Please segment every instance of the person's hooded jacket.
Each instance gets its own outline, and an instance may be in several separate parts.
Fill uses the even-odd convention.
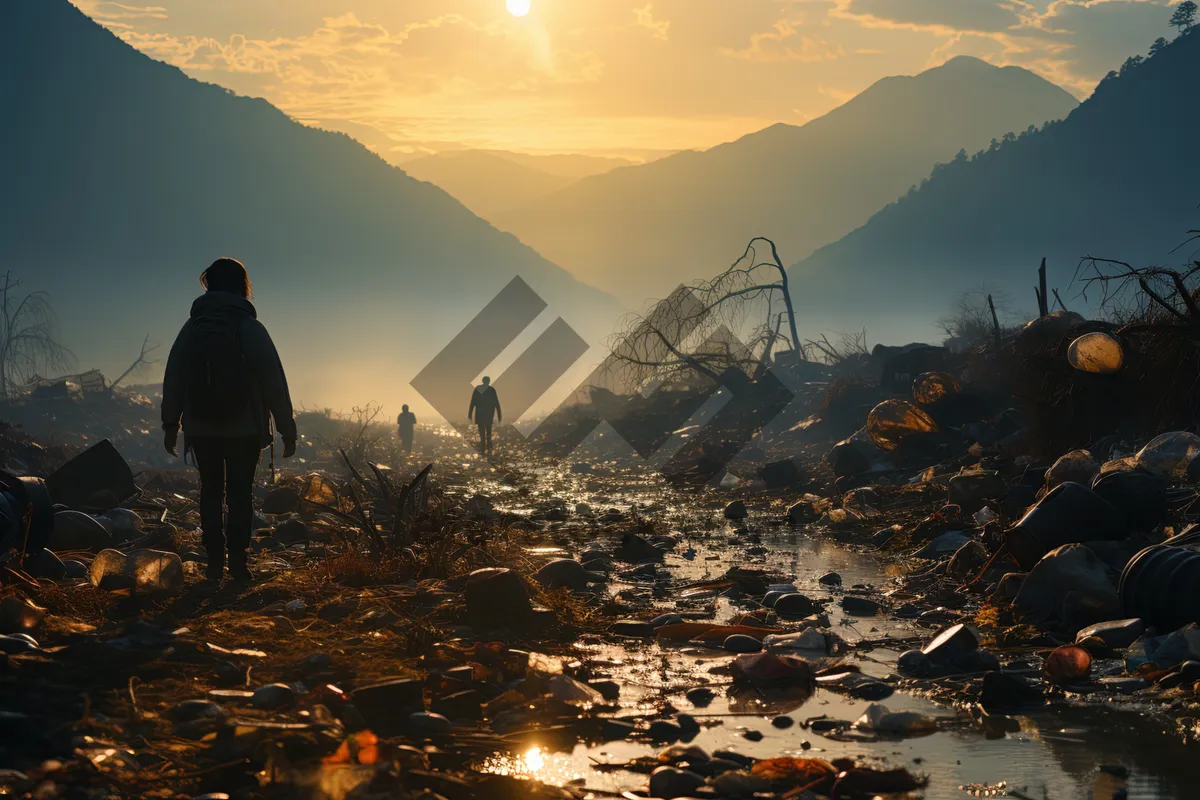
[[[276,348],[265,327],[258,321],[255,308],[250,301],[236,294],[209,290],[194,301],[189,319],[178,335],[169,355],[164,376],[162,411],[163,429],[168,432],[177,432],[181,425],[187,437],[258,437],[264,448],[271,443],[269,417],[274,417],[276,429],[284,442],[295,442],[297,434],[286,376]],[[250,396],[243,412],[218,422],[195,419],[189,406],[187,369],[192,359],[192,332],[197,318],[225,315],[237,324],[250,380],[248,388]]]

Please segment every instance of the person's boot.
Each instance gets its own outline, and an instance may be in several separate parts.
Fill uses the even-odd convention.
[[[205,581],[212,583],[220,583],[224,577],[225,561],[223,557],[211,556],[205,568]]]
[[[252,583],[254,579],[253,575],[248,567],[246,554],[244,552],[240,554],[231,554],[229,567],[231,577],[236,581],[240,583]]]

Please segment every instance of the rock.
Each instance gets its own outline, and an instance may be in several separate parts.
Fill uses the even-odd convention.
[[[371,729],[382,735],[395,735],[403,730],[411,713],[425,710],[424,695],[425,681],[414,678],[395,678],[358,688],[350,695],[353,703]]]
[[[987,710],[1009,709],[1042,702],[1043,696],[1041,683],[1021,676],[992,670],[984,675],[979,702]]]
[[[23,633],[35,629],[46,614],[46,609],[37,605],[21,593],[15,593],[4,596],[0,601],[0,634]]]
[[[182,590],[184,585],[183,562],[177,553],[146,549],[134,551],[128,557],[125,569],[133,578],[133,590],[134,594],[151,595],[174,594]]]
[[[970,537],[960,532],[952,531],[938,536],[913,555],[918,558],[931,559],[935,560],[956,552],[962,547],[971,541]]]
[[[1200,624],[1191,623],[1165,636],[1141,639],[1152,662],[1165,670],[1188,660],[1200,660]]]
[[[653,623],[639,620],[618,620],[613,625],[613,631],[616,635],[640,638],[653,638],[656,626]]]
[[[1119,649],[1127,648],[1145,632],[1146,626],[1142,620],[1135,618],[1098,623],[1081,629],[1077,634],[1076,641],[1081,643],[1088,639],[1095,638],[1101,640],[1110,648]]]
[[[611,702],[616,701],[620,696],[620,684],[612,680],[601,680],[597,681],[591,681],[588,685],[599,693],[606,701]]]
[[[706,707],[711,703],[715,696],[715,692],[709,687],[696,687],[687,691],[685,695],[687,700],[697,707]]]
[[[660,560],[664,557],[664,551],[656,547],[643,537],[631,532],[627,532],[623,534],[621,542],[615,553],[617,559],[631,563],[639,563]]]
[[[533,575],[533,579],[547,589],[567,588],[573,591],[584,591],[590,583],[597,583],[605,581],[605,576],[599,573],[588,572],[581,563],[572,559],[556,559],[544,565]]]
[[[771,781],[764,777],[742,770],[729,770],[722,772],[712,780],[712,785],[720,797],[753,797],[757,795],[769,793],[772,786]]]
[[[296,488],[285,486],[279,486],[269,490],[260,508],[264,514],[278,515],[296,513],[300,508],[300,493]]]
[[[786,517],[789,524],[796,525],[801,525],[814,522],[819,518],[813,509],[810,502],[800,501],[788,507],[786,513]]]
[[[979,648],[979,642],[974,632],[964,624],[956,624],[941,631],[920,650],[935,667],[956,666],[959,659]]]
[[[781,715],[773,718],[771,721],[772,726],[778,729],[788,729],[794,725],[794,719],[785,715]]]
[[[655,720],[648,728],[647,735],[651,741],[662,743],[679,741],[683,736],[683,732],[681,727],[676,723],[665,720]]]
[[[115,590],[127,588],[132,584],[125,572],[126,556],[118,550],[106,549],[100,552],[92,562],[89,568],[89,577],[93,586],[103,590]]]
[[[685,737],[691,737],[697,734],[701,731],[701,726],[692,715],[685,713],[681,713],[676,716],[676,722],[684,733]],[[690,748],[699,753],[701,758],[707,759],[707,755],[703,755],[704,751],[699,748]]]
[[[271,536],[285,546],[289,546],[294,544],[308,542],[312,539],[312,531],[299,517],[290,517],[274,525]]]
[[[605,718],[602,722],[600,734],[603,741],[620,741],[628,738],[636,732],[636,724],[624,720]]]
[[[947,566],[947,574],[961,580],[972,576],[986,564],[989,558],[989,554],[983,544],[974,540],[970,540],[957,550]]]
[[[772,607],[781,616],[796,618],[806,617],[821,611],[821,606],[806,596],[799,593],[788,593],[776,599]]]
[[[753,653],[760,652],[763,648],[763,643],[751,636],[747,635],[738,634],[727,637],[724,641],[723,647],[726,651],[734,653]]]
[[[1039,561],[1025,578],[1014,600],[1015,607],[1033,621],[1042,622],[1051,621],[1064,622],[1068,616],[1072,617],[1070,624],[1082,627],[1087,624],[1120,618],[1122,609],[1117,591],[1109,577],[1105,566],[1087,546],[1072,542],[1050,552]],[[1065,603],[1072,592],[1075,596],[1070,604]]]
[[[698,774],[673,767],[665,766],[656,769],[651,775],[649,783],[650,797],[668,799],[686,797],[705,784],[705,779]]]
[[[773,608],[780,597],[784,596],[784,594],[792,593],[794,592],[772,591],[768,591],[764,596],[762,603],[763,607],[768,608]]]
[[[57,555],[51,551],[45,548],[26,555],[23,564],[24,571],[33,577],[57,581],[67,577],[67,568]]]
[[[1002,576],[992,597],[993,602],[1006,601],[1011,601],[1015,599],[1026,576],[1026,573],[1007,573]]]
[[[112,546],[113,538],[99,521],[89,515],[82,512],[71,510],[61,510],[54,514],[54,528],[51,534],[48,547],[56,551],[72,551],[81,550],[97,553]]]
[[[842,598],[840,604],[845,613],[856,616],[874,616],[880,612],[883,608],[882,604],[870,599],[862,597],[849,595]]]
[[[592,508],[589,504],[582,502],[576,504],[574,509],[577,516],[591,516],[593,512]]]
[[[491,519],[498,516],[491,497],[478,493],[469,498],[464,505],[464,511],[468,516],[476,518]]]
[[[509,627],[527,622],[532,615],[532,606],[524,583],[519,574],[508,568],[484,568],[472,572],[467,579],[465,590],[468,622],[473,626],[483,629]]]
[[[1007,493],[1007,484],[998,472],[981,470],[959,474],[949,480],[948,500],[950,504],[960,506],[965,513],[972,513],[979,509],[989,500],[1001,498]]]
[[[63,563],[65,571],[65,577],[71,579],[80,579],[88,576],[88,566],[82,562],[77,560],[68,560]]]
[[[218,719],[224,717],[224,712],[220,705],[210,700],[194,699],[181,702],[169,710],[166,715],[170,720],[176,723],[185,723],[200,719]]]
[[[818,582],[823,585],[834,586],[840,586],[843,582],[842,578],[838,573],[830,571],[825,573],[818,578]]]
[[[903,653],[898,657],[896,666],[899,673],[910,677],[923,678],[932,676],[935,670],[932,660],[920,650],[913,649]]]
[[[1088,450],[1076,450],[1068,453],[1059,458],[1046,472],[1045,477],[1047,490],[1051,490],[1064,482],[1075,482],[1089,487],[1100,472],[1100,466]]]
[[[742,520],[748,518],[748,510],[744,501],[736,500],[729,503],[724,510],[724,518],[731,520]]]
[[[128,541],[138,536],[144,530],[144,523],[140,516],[130,509],[120,508],[112,508],[96,518],[99,523],[106,529],[114,541],[119,543]]]
[[[742,732],[742,737],[749,741],[754,742],[762,741],[765,735],[760,731],[752,729]]]
[[[290,706],[295,703],[298,698],[298,693],[291,686],[281,683],[275,683],[262,686],[255,690],[250,699],[250,704],[255,708],[263,710],[274,710]]]
[[[408,727],[415,735],[422,737],[430,737],[447,736],[453,733],[453,725],[446,717],[439,714],[427,712],[417,712],[409,715],[407,719]]]
[[[650,625],[655,629],[668,625],[683,624],[684,618],[679,614],[663,614],[651,620]]]
[[[1121,514],[1130,530],[1137,531],[1150,531],[1167,519],[1168,480],[1141,470],[1116,470],[1100,474],[1092,484],[1093,492],[1111,504]]]

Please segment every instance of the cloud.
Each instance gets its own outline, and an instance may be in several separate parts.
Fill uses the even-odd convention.
[[[774,23],[772,30],[752,34],[748,45],[741,48],[721,48],[719,52],[725,56],[752,61],[769,62],[792,62],[811,63],[835,60],[845,54],[842,47],[823,38],[803,35],[791,20],[781,19]]]
[[[840,13],[859,18],[863,23],[916,29],[989,33],[1005,31],[1022,24],[1022,14],[1030,14],[1031,6],[1019,0],[902,0],[850,0],[841,6]]]
[[[136,20],[149,19],[164,20],[168,19],[167,9],[160,6],[136,6],[102,0],[76,0],[79,7],[90,16],[109,24],[115,20]],[[127,27],[126,24],[119,27]]]
[[[650,30],[655,38],[664,41],[669,40],[669,31],[671,24],[669,20],[664,20],[656,19],[653,12],[653,3],[648,3],[645,7],[633,9],[637,25]]]

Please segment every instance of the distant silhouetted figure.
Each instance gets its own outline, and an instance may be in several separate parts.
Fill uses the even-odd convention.
[[[406,404],[402,406],[402,412],[398,416],[397,420],[398,430],[402,451],[411,452],[416,420],[415,415],[409,410],[409,406]]]
[[[297,434],[287,380],[277,351],[251,302],[252,286],[245,267],[234,259],[222,258],[212,264],[200,277],[206,292],[192,303],[191,314],[171,349],[164,376],[162,415],[166,450],[177,457],[177,438],[181,422],[185,435],[185,452],[193,452],[201,481],[200,511],[203,542],[208,555],[206,578],[216,582],[222,578],[227,557],[231,574],[236,580],[250,581],[246,552],[253,524],[253,484],[262,449],[272,444],[271,416],[284,443],[284,458],[295,454]]]
[[[495,389],[490,385],[490,378],[485,376],[482,380],[482,384],[473,390],[468,413],[468,419],[474,419],[479,431],[481,452],[486,458],[492,454],[492,431],[493,415],[497,422],[502,422],[502,417],[500,403]]]

